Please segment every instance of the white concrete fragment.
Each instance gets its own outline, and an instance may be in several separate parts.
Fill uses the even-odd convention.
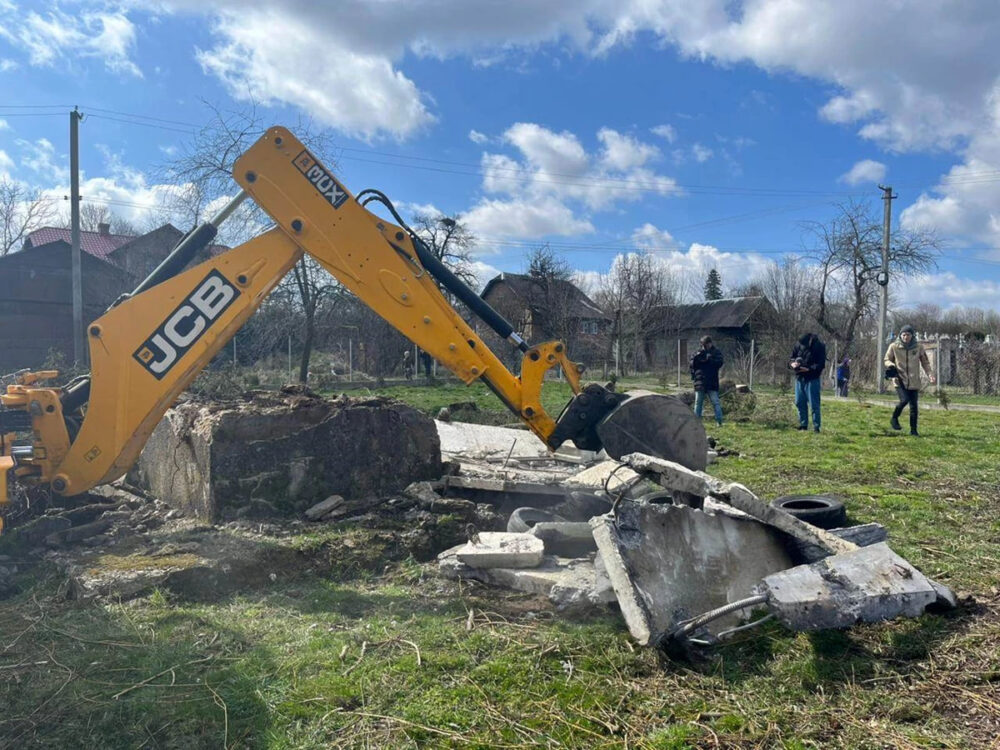
[[[603,490],[607,481],[609,491],[615,491],[632,485],[639,481],[640,476],[637,472],[615,460],[606,460],[577,473],[564,481],[564,486],[580,489]]]
[[[832,556],[810,565],[803,565],[765,577],[758,590],[767,596],[770,609],[790,629],[802,631],[847,627],[859,621],[876,622],[903,616],[916,618],[939,597],[931,582],[903,558],[896,554],[883,542]]]
[[[607,515],[591,519],[593,534],[631,635],[641,644],[647,645],[660,633],[669,631],[681,621],[749,595],[764,576],[790,567],[792,563],[777,533],[752,518],[739,519],[727,514],[714,514],[684,506],[637,503],[625,500],[619,506],[616,516]],[[735,615],[718,621],[712,626],[722,628],[740,622]]]
[[[319,520],[335,510],[345,502],[344,498],[339,495],[332,495],[324,500],[314,505],[305,511],[306,517],[310,520]]]
[[[647,472],[657,475],[659,484],[667,489],[685,492],[700,497],[704,497],[709,494],[709,487],[702,472],[689,469],[677,463],[641,453],[633,453],[622,457],[622,461],[630,466],[638,472]]]
[[[462,563],[457,558],[457,551],[462,547],[455,547],[440,554],[438,558],[440,571],[447,577],[477,580],[486,584],[549,597],[557,610],[588,611],[615,602],[615,593],[609,586],[600,586],[597,581],[595,567],[588,557],[571,559],[547,555],[537,568],[473,568]]]
[[[528,533],[488,532],[479,532],[477,542],[469,542],[458,548],[455,555],[460,562],[473,568],[533,568],[540,564],[544,555],[544,541]]]
[[[461,455],[473,458],[483,458],[495,455],[517,457],[526,457],[549,456],[550,449],[536,436],[531,431],[486,425],[458,422],[443,422],[436,419],[435,423],[441,444],[441,454]]]

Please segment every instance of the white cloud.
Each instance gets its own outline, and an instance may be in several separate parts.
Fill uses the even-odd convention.
[[[477,144],[484,144],[490,141],[489,136],[474,129],[471,129],[468,134],[469,140]]]
[[[950,271],[926,275],[906,280],[901,290],[901,298],[905,298],[907,307],[922,303],[938,304],[942,307],[976,307],[987,309],[1000,310],[1000,281],[977,278],[963,278]]]
[[[62,157],[56,158],[54,145],[44,137],[33,142],[22,139],[14,141],[20,150],[19,163],[34,173],[43,185],[49,185],[69,181],[69,169]]]
[[[576,135],[568,131],[554,132],[536,123],[515,123],[503,135],[503,141],[517,149],[520,158],[486,152],[481,159],[484,191],[489,195],[466,214],[466,219],[475,232],[484,236],[539,238],[547,234],[570,235],[594,231],[589,218],[576,215],[578,210],[589,211],[608,210],[623,201],[638,201],[648,194],[672,195],[680,192],[672,178],[657,173],[646,165],[661,155],[656,147],[608,128],[603,128],[596,134],[601,146],[595,153],[588,153]]]
[[[692,155],[698,163],[703,163],[712,157],[714,152],[711,148],[706,147],[699,143],[695,143],[692,147]]]
[[[0,131],[9,130],[10,126],[8,122],[4,119],[0,118]]]
[[[661,124],[650,129],[650,132],[664,139],[669,143],[673,144],[678,136],[674,127],[668,124]]]
[[[4,58],[0,60],[0,73],[4,73],[18,69],[18,62],[8,58]]]
[[[664,229],[660,229],[648,222],[632,232],[631,239],[632,243],[637,249],[651,251],[668,251],[677,249],[677,242],[670,232]]]
[[[362,40],[343,39],[326,25],[316,25],[306,5],[300,13],[275,5],[257,9],[243,8],[238,12],[226,13],[216,22],[215,31],[224,40],[211,50],[198,50],[197,57],[204,70],[222,80],[232,97],[239,100],[257,98],[267,105],[287,104],[309,112],[324,124],[347,134],[367,139],[385,135],[402,138],[413,134],[433,121],[415,84],[392,66],[389,59],[366,48]]]
[[[19,16],[17,6],[9,5],[0,7],[0,20],[12,30],[4,34],[12,43],[27,52],[30,64],[38,66],[51,66],[58,60],[76,57],[100,59],[107,69],[116,73],[142,77],[142,73],[131,59],[136,39],[136,27],[123,11],[111,12],[82,11],[79,15],[72,15],[56,7],[43,15],[33,11]],[[12,69],[17,66],[14,61],[4,60],[0,64],[0,72]]]
[[[886,171],[886,167],[883,163],[869,159],[865,159],[855,163],[848,172],[839,177],[838,181],[852,186],[864,183],[877,183],[885,179]]]
[[[609,128],[602,128],[598,133],[598,138],[605,149],[601,157],[601,164],[608,169],[625,172],[640,167],[660,156],[659,149],[649,144],[643,143],[632,137],[621,134]]]
[[[473,233],[482,238],[535,239],[553,235],[567,236],[592,232],[595,228],[588,220],[576,218],[569,207],[554,198],[538,199],[484,200],[463,215],[462,220]]]
[[[477,291],[481,291],[490,280],[500,274],[500,270],[494,266],[480,260],[476,260],[471,263],[471,270],[476,279],[477,287]]]
[[[0,149],[0,175],[9,175],[10,171],[14,169],[14,162],[4,150]]]

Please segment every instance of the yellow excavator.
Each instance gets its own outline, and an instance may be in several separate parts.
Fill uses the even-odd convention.
[[[355,196],[286,128],[270,128],[234,165],[234,178],[243,190],[210,222],[192,231],[140,285],[87,327],[91,372],[56,388],[43,385],[58,376],[52,371],[17,373],[0,398],[0,506],[8,501],[8,477],[27,485],[48,484],[56,495],[71,496],[121,477],[131,467],[165,411],[235,333],[304,253],[308,253],[357,297],[466,384],[480,379],[552,450],[571,439],[581,449],[606,449],[614,458],[636,450],[704,469],[707,443],[701,423],[678,400],[651,393],[623,394],[597,384],[581,385],[582,366],[570,360],[563,343],[555,341],[529,346],[502,316],[453,274],[405,223],[384,193],[369,189]],[[222,222],[249,196],[273,219],[275,227],[249,241],[184,271],[193,258],[213,241]],[[520,375],[513,375],[444,297],[444,287],[489,327],[523,353]],[[541,392],[546,371],[559,365],[575,394],[556,419],[542,407]],[[373,202],[381,204],[396,221],[387,221],[365,208]]]

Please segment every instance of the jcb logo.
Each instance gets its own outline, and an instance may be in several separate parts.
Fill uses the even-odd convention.
[[[241,293],[217,271],[213,270],[138,349],[133,356],[140,364],[158,379],[162,379],[226,309]]]

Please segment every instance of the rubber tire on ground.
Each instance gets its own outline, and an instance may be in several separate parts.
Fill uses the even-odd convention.
[[[529,507],[522,507],[514,510],[508,520],[507,529],[508,533],[524,533],[530,531],[535,524],[541,522],[566,522],[565,518],[555,513],[546,510]]]
[[[823,529],[839,528],[846,524],[846,509],[842,501],[830,495],[806,494],[780,496],[771,502],[771,506],[780,509],[805,522]]]

